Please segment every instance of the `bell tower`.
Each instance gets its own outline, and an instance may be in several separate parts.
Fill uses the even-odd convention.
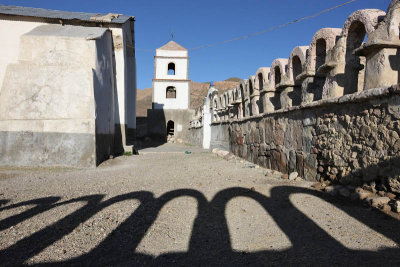
[[[156,50],[156,53],[154,65],[154,75],[152,93],[152,109],[177,110],[184,110],[190,108],[190,94],[189,77],[188,52],[185,48],[173,41],[171,41]]]

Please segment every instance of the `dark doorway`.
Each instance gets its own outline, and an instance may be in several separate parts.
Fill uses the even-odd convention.
[[[173,137],[174,135],[174,122],[170,120],[169,122],[168,120],[167,127],[167,137],[170,138],[168,137]]]

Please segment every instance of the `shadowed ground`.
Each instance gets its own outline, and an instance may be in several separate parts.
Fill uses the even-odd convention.
[[[200,149],[168,144],[147,152],[160,152],[128,157],[120,157],[102,164],[99,168],[88,170],[66,169],[0,169],[0,265],[36,264],[41,265],[186,265],[228,266],[257,265],[307,265],[400,264],[400,240],[399,221],[377,210],[364,207],[360,204],[332,198],[322,193],[309,189],[309,182],[291,182],[264,176],[264,170],[248,168],[240,162],[228,162]],[[193,154],[184,154],[185,150],[191,150]]]

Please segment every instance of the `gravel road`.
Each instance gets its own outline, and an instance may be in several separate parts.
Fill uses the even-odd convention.
[[[377,265],[400,264],[400,221],[377,210],[347,200],[335,198],[311,189],[309,182],[281,180],[278,175],[265,176],[266,170],[259,168],[250,168],[244,163],[224,160],[200,149],[168,144],[157,149],[143,150],[140,155],[119,157],[104,163],[96,169],[42,168],[0,168],[0,266],[29,264],[46,265],[130,265],[212,266],[335,265]],[[184,150],[191,150],[192,154],[184,154]]]

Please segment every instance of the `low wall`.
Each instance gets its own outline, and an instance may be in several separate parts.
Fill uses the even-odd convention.
[[[147,133],[149,136],[158,137],[162,139],[166,139],[167,135],[167,125],[168,121],[174,121],[174,137],[179,138],[185,141],[189,140],[189,133],[188,126],[192,117],[194,114],[194,110],[173,110],[153,109],[147,111]]]
[[[202,147],[203,143],[203,127],[197,127],[195,128],[190,128],[189,131],[189,136],[188,140],[190,144]]]
[[[286,173],[296,171],[307,180],[329,180],[347,184],[357,184],[375,180],[390,188],[392,192],[400,192],[400,185],[398,178],[400,171],[400,120],[400,90],[398,86],[394,87],[372,89],[334,99],[317,101],[312,103],[245,119],[232,121],[229,129],[231,136],[231,149],[234,154],[247,159],[262,166]]]
[[[216,148],[227,150],[229,150],[229,123],[223,122],[219,123],[213,123],[211,126],[211,142],[210,147],[211,149]]]

